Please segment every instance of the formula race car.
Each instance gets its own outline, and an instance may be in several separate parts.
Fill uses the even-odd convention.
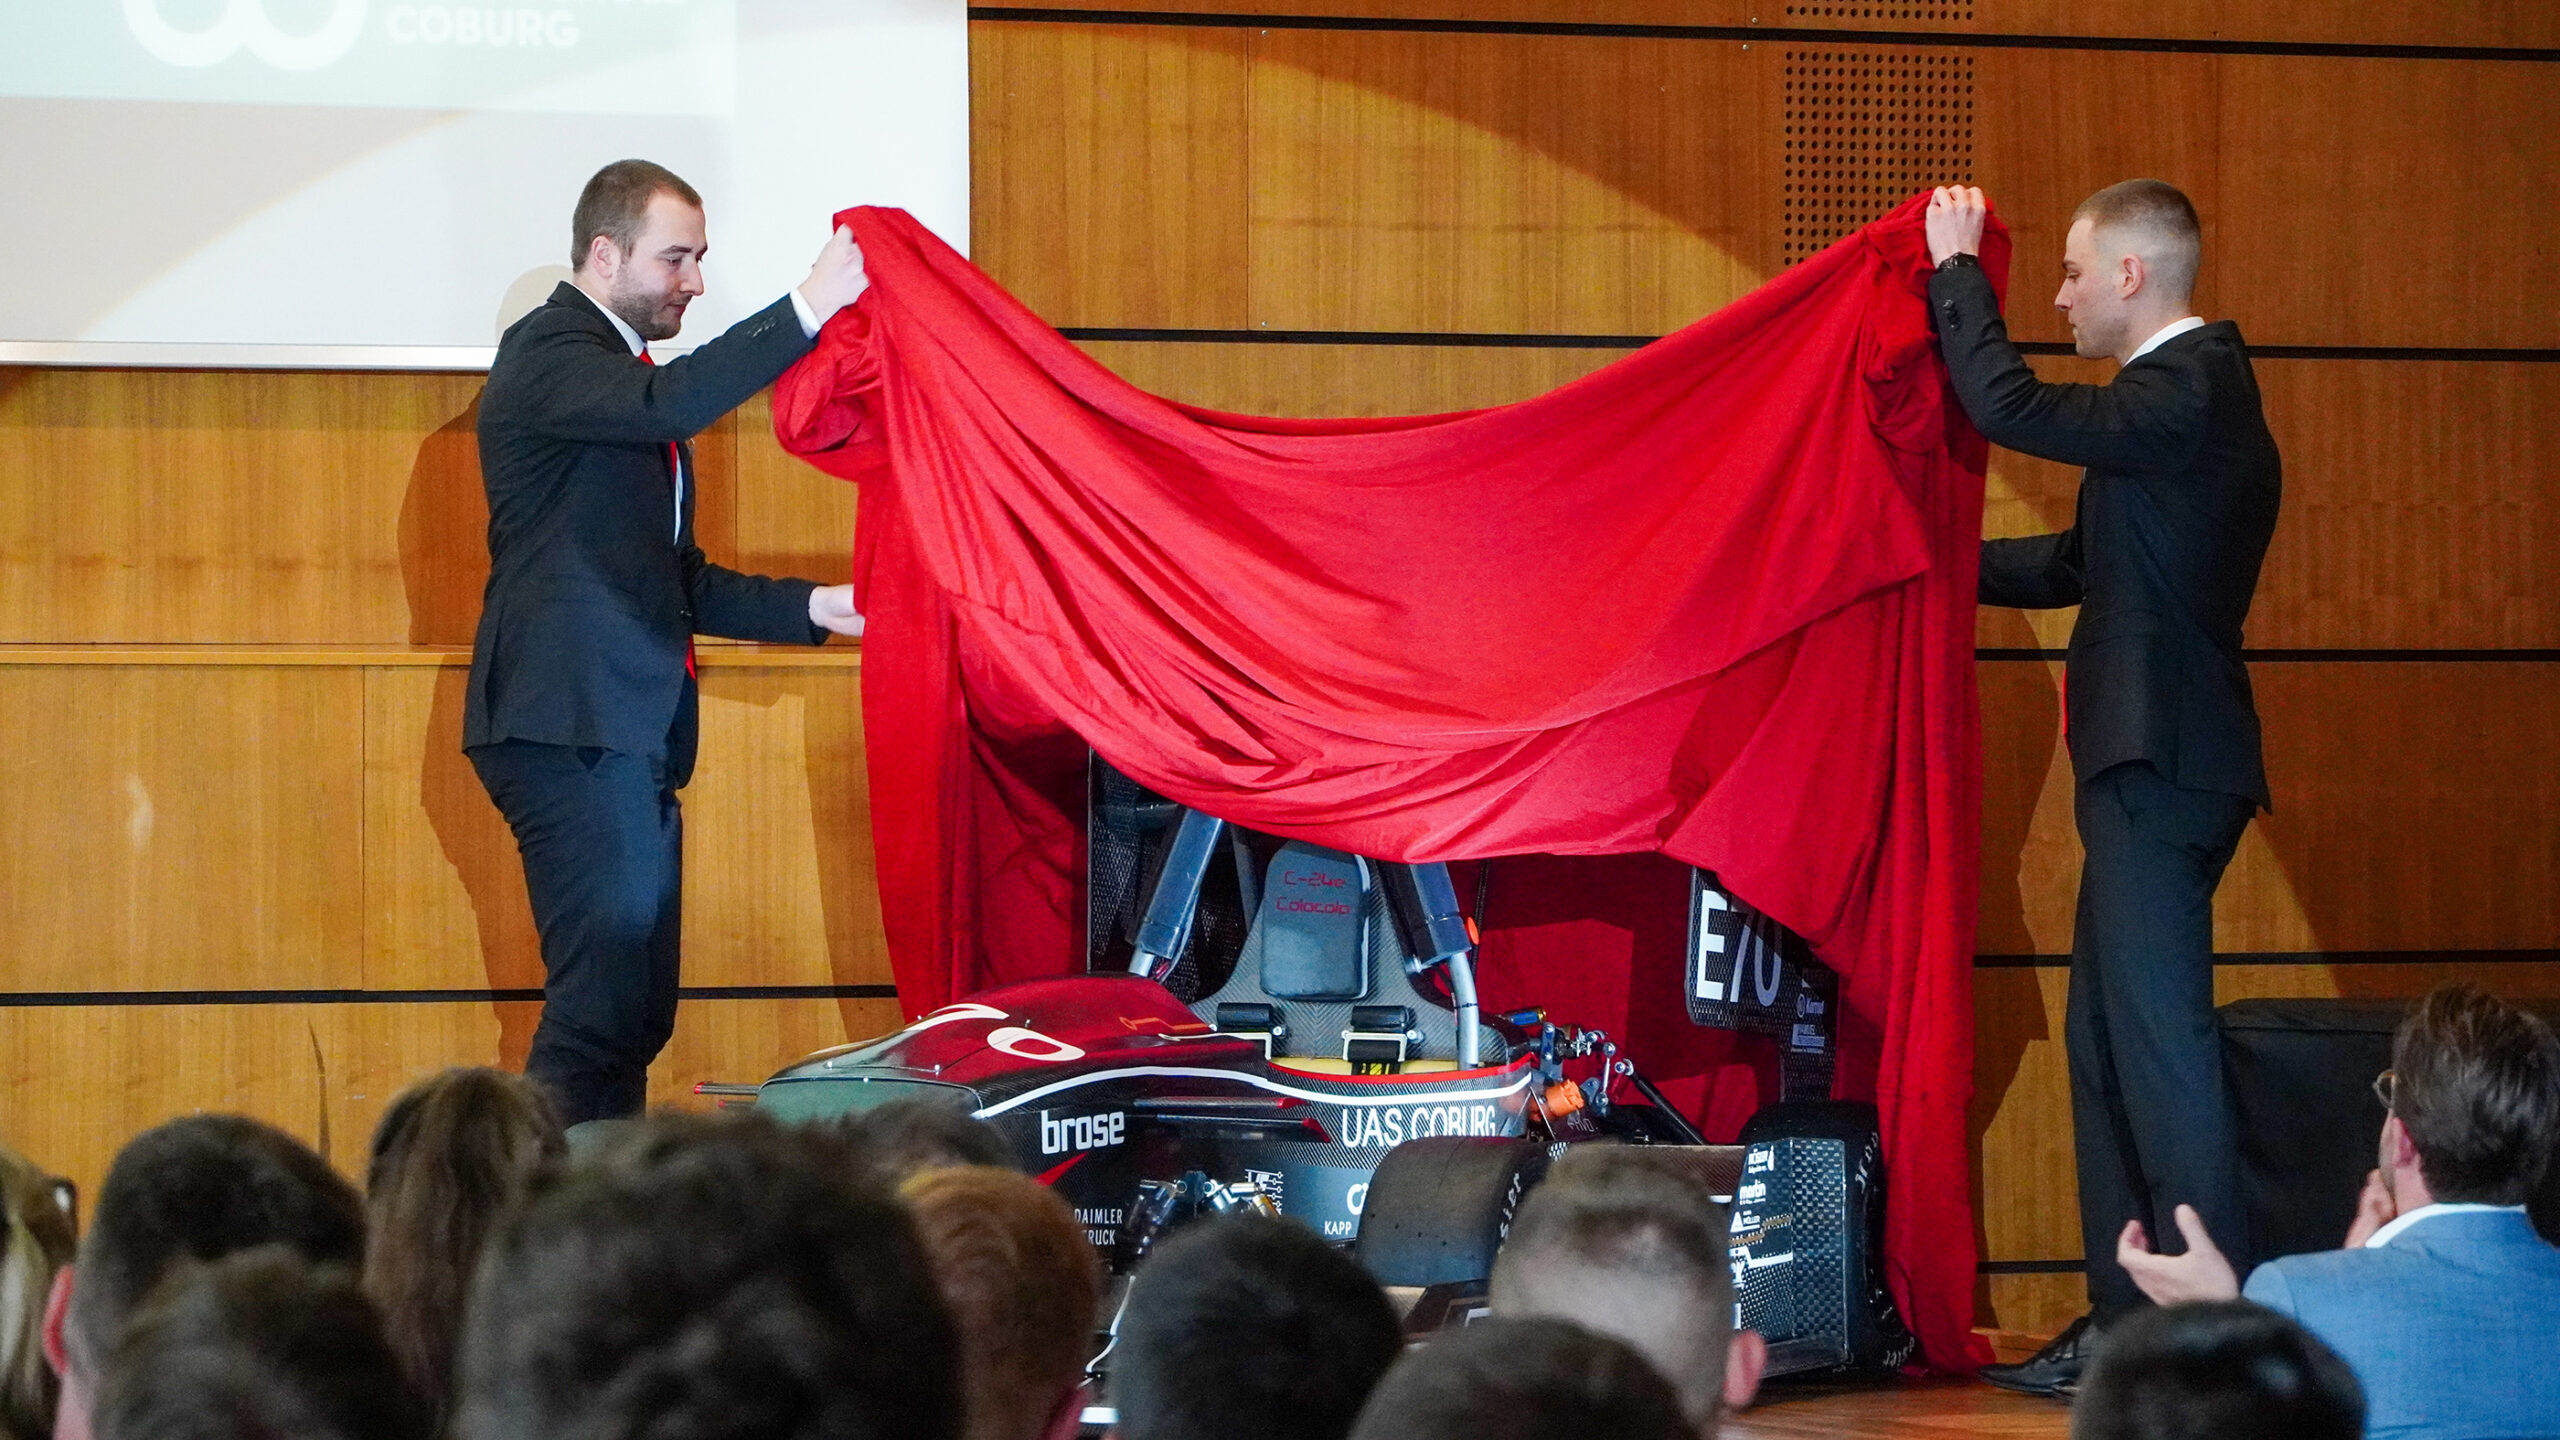
[[[1475,995],[1472,928],[1443,866],[1394,864],[1250,833],[1153,796],[1095,762],[1088,973],[1002,986],[932,1012],[891,1036],[806,1057],[751,1090],[756,1108],[785,1119],[825,1120],[905,1097],[951,1104],[1007,1134],[1026,1168],[1068,1200],[1110,1269],[1126,1274],[1160,1235],[1202,1212],[1251,1208],[1298,1218],[1351,1250],[1384,1285],[1410,1290],[1412,1329],[1463,1322],[1474,1314],[1512,1215],[1564,1145],[1606,1142],[1668,1147],[1730,1200],[1740,1320],[1772,1341],[1772,1373],[1895,1369],[1912,1346],[1873,1269],[1881,1171],[1871,1108],[1788,1097],[1757,1115],[1738,1146],[1709,1146],[1605,1035],[1528,1011],[1484,1014]],[[1701,873],[1692,885],[1689,997],[1693,1017],[1773,1034],[1786,1048],[1786,1090],[1829,1090],[1831,978],[1798,942]]]

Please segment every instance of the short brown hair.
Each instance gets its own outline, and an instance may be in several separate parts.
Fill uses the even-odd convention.
[[[487,1068],[455,1068],[411,1086],[388,1106],[375,1130],[366,1184],[368,1227],[363,1284],[381,1315],[385,1337],[438,1420],[449,1409],[453,1364],[470,1280],[482,1252],[502,1216],[522,1197],[542,1167],[565,1155],[563,1130],[546,1092],[523,1076]]]
[[[2395,1034],[2393,1108],[2419,1155],[2420,1171],[2435,1199],[2511,1206],[2525,1202],[2548,1166],[2560,1127],[2560,1045],[2542,1019],[2468,984],[2456,983],[2438,988],[2414,1006]]]
[[[960,1342],[968,1440],[1032,1440],[1067,1392],[1081,1381],[1093,1334],[1101,1281],[1096,1255],[1069,1207],[1052,1191],[1017,1171],[979,1165],[923,1170],[900,1186],[938,1287],[951,1311]]]
[[[2174,185],[2155,179],[2132,179],[2108,186],[2083,201],[2074,212],[2073,221],[2091,220],[2094,232],[2106,232],[2125,242],[2128,249],[2143,256],[2153,278],[2163,289],[2182,297],[2190,294],[2201,263],[2201,228],[2197,213],[2189,198]]]
[[[696,210],[702,208],[701,196],[692,186],[663,166],[641,159],[624,159],[603,167],[585,184],[573,213],[572,269],[583,272],[593,239],[601,235],[610,239],[619,253],[627,257],[634,249],[651,200],[660,193],[671,194]]]

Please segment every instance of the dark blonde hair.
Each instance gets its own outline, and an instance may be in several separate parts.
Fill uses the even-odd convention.
[[[923,1170],[900,1187],[959,1337],[968,1440],[1034,1440],[1064,1395],[1079,1383],[1093,1338],[1101,1278],[1098,1261],[1072,1211],[1055,1193],[1019,1172],[982,1165]]]
[[[384,1333],[408,1377],[439,1417],[449,1409],[456,1347],[472,1273],[491,1233],[542,1168],[565,1153],[562,1128],[546,1094],[523,1077],[487,1068],[455,1068],[413,1086],[393,1101],[376,1128],[367,1175],[366,1208],[370,1232],[363,1275],[364,1288],[381,1314]]]
[[[641,159],[626,159],[604,166],[585,184],[573,213],[572,269],[583,273],[594,238],[607,237],[621,255],[628,257],[636,246],[651,200],[660,193],[671,194],[692,208],[702,209],[702,200],[696,189],[663,166]]]

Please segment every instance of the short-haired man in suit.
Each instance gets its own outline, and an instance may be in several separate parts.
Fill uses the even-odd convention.
[[[2560,1042],[2541,1019],[2469,985],[2442,986],[2413,1007],[2393,1038],[2392,1067],[2375,1081],[2386,1108],[2376,1169],[2369,1174],[2343,1249],[2277,1258],[2255,1268],[2245,1286],[2190,1209],[2174,1216],[2189,1243],[2179,1256],[2152,1254],[2144,1230],[2129,1223],[2119,1241],[2118,1260],[2160,1304],[2244,1297],[2295,1319],[2342,1355],[2365,1389],[2372,1440],[2506,1440],[2560,1436],[2560,1376],[2554,1375],[2555,1336],[2560,1336],[2560,1251],[2537,1234],[2525,1206],[2560,1146]]]
[[[573,214],[573,278],[504,334],[479,406],[478,439],[490,510],[491,567],[465,700],[464,749],[518,840],[546,970],[545,1003],[526,1069],[556,1095],[569,1124],[641,1110],[648,1065],[673,1031],[678,982],[681,822],[677,794],[692,772],[698,732],[693,634],[806,645],[861,631],[850,587],[743,574],[707,561],[692,533],[697,481],[688,440],[770,383],[810,348],[820,325],[866,286],[859,248],[839,229],[798,288],[685,356],[656,366],[646,345],[676,335],[687,303],[702,293],[706,227],[699,194],[663,166],[626,159],[590,179]]]
[[[1985,1369],[1993,1383],[2045,1394],[2072,1390],[2098,1333],[2145,1302],[2114,1256],[2113,1240],[2129,1219],[2161,1229],[2176,1204],[2192,1205],[2228,1247],[2245,1250],[2233,1135],[2225,1095],[2212,995],[2212,896],[2252,813],[2270,802],[2241,633],[2277,516],[2281,467],[2239,329],[2194,316],[2189,299],[2201,257],[2200,227],[2188,198],[2163,181],[2132,180],[2102,190],[2079,206],[2066,240],[2059,308],[2084,358],[2112,358],[2122,367],[2107,385],[2040,382],[2007,336],[1993,288],[1975,258],[1988,209],[1978,189],[1938,189],[1926,216],[1932,317],[1959,401],[1989,441],[2027,454],[2085,467],[2073,526],[2061,533],[1984,543],[1978,584],[1982,604],[2033,608],[2080,607],[2066,657],[2065,730],[2076,782],[2075,816],[2086,857],[2078,896],[2066,1032],[2090,1312],[2028,1361]]]

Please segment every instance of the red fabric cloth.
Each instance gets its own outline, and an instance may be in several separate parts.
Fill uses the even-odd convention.
[[[1988,1358],[1971,1331],[1974,1254],[1966,1153],[1979,791],[1972,620],[1985,448],[1950,400],[1926,319],[1926,254],[1917,200],[1698,323],[1558,391],[1495,410],[1361,421],[1265,419],[1206,412],[1136,391],[1075,348],[901,211],[847,210],[874,284],[775,390],[775,426],[785,446],[865,486],[854,573],[867,623],[863,698],[884,919],[904,1005],[917,1012],[982,986],[1076,965],[1081,745],[1154,789],[1235,823],[1375,856],[1412,860],[1655,852],[1717,871],[1736,891],[1800,934],[1842,975],[1842,1094],[1878,1102],[1889,1169],[1889,1278],[1932,1364],[1962,1370]],[[1495,995],[1560,989],[1604,1014],[1549,1002],[1561,1019],[1635,1029],[1632,1055],[1679,1010],[1675,946],[1630,937],[1579,975],[1576,948],[1629,923],[1586,893],[1485,943]],[[1553,908],[1528,891],[1542,871],[1513,867],[1493,910]],[[1547,878],[1593,887],[1571,860],[1550,860]],[[1995,228],[1984,260],[2005,278],[2008,242]]]

